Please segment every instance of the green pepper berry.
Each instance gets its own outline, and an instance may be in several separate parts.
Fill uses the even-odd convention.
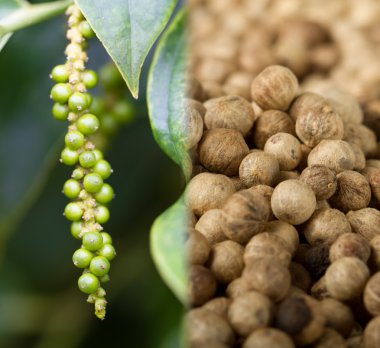
[[[79,156],[79,162],[81,166],[85,168],[89,168],[93,167],[96,163],[96,157],[93,151],[83,151]]]
[[[100,191],[103,184],[103,180],[101,176],[99,174],[95,173],[90,173],[85,176],[83,180],[83,185],[86,191],[90,193],[95,193]]]
[[[118,88],[124,84],[123,79],[119,71],[116,66],[112,63],[109,63],[101,68],[99,75],[100,80],[105,89],[109,90],[116,89],[120,89]]]
[[[76,221],[80,220],[83,214],[83,210],[80,204],[76,202],[72,202],[68,204],[67,204],[65,208],[64,214],[68,220],[72,221]]]
[[[65,104],[55,103],[52,109],[52,113],[55,119],[56,119],[60,121],[66,121],[69,114],[69,109],[67,105]]]
[[[106,275],[109,272],[110,266],[108,259],[103,256],[96,256],[91,260],[90,267],[90,272],[97,276],[98,277],[102,277]]]
[[[79,156],[78,152],[74,150],[68,149],[70,148],[65,148],[61,153],[61,161],[66,165],[73,165],[77,163]]]
[[[93,151],[96,157],[96,160],[99,161],[103,159],[103,155],[102,151],[98,149],[94,149]]]
[[[98,115],[102,115],[105,111],[106,107],[106,103],[105,103],[104,99],[97,97],[93,97],[93,101],[90,108],[91,113]]]
[[[69,78],[69,72],[66,66],[64,65],[57,65],[52,71],[51,76],[54,81],[59,83],[63,83],[68,82]]]
[[[90,39],[94,37],[95,35],[95,34],[89,23],[85,20],[83,20],[79,25],[79,29],[81,33],[85,38]]]
[[[85,175],[85,170],[82,168],[76,168],[73,172],[72,174],[72,178],[77,180],[81,180]]]
[[[115,120],[111,114],[104,114],[101,120],[101,128],[104,133],[109,136],[116,134],[119,128],[117,121]]]
[[[70,179],[66,181],[63,187],[63,191],[64,193],[68,198],[73,199],[77,198],[81,190],[81,188],[80,184],[77,180],[71,179]]]
[[[94,275],[90,273],[86,273],[82,275],[81,275],[79,279],[78,280],[78,286],[81,291],[87,294],[91,294],[95,292],[99,288],[100,284],[99,279]]]
[[[135,118],[136,111],[134,105],[130,102],[126,100],[122,100],[115,104],[112,114],[115,121],[119,123],[120,124],[127,124],[132,122]]]
[[[102,224],[106,223],[109,219],[110,217],[110,213],[108,208],[104,206],[99,205],[96,209],[95,212],[95,219],[98,223]]]
[[[97,117],[95,115],[91,114],[85,114],[78,119],[77,124],[78,130],[84,134],[85,135],[90,135],[96,132],[99,127],[99,121]]]
[[[86,87],[86,88],[90,89],[95,88],[98,82],[98,77],[95,71],[91,70],[87,70],[82,73],[82,80]]]
[[[86,249],[82,248],[80,248],[74,252],[72,259],[75,266],[79,268],[86,268],[90,265],[92,260],[94,256],[92,252]],[[93,271],[92,273],[94,273],[96,275]]]
[[[116,254],[114,247],[110,244],[104,244],[98,251],[98,255],[103,256],[109,260],[110,261],[111,261],[115,258]]]
[[[71,88],[69,84],[65,83],[58,83],[52,88],[51,93],[51,98],[56,102],[63,104],[67,103],[67,102],[73,93]]]
[[[90,105],[91,104],[89,99],[87,95],[83,93],[78,92],[74,92],[69,98],[68,102],[69,108],[73,111],[79,111],[87,109]]]
[[[99,174],[103,179],[106,179],[111,175],[112,171],[111,165],[110,165],[108,161],[104,160],[98,160],[93,169],[94,172]]]
[[[103,246],[103,239],[102,235],[98,232],[94,231],[95,232],[88,232],[84,234],[82,240],[83,247],[91,251],[95,251],[99,249]]]
[[[112,242],[112,238],[110,234],[106,232],[101,232],[101,233],[103,240],[103,244],[112,244],[113,240]]]
[[[65,142],[66,146],[72,150],[76,150],[80,148],[84,145],[85,141],[84,135],[81,132],[77,131],[71,131],[67,133],[65,137]]]
[[[81,221],[76,221],[72,223],[70,229],[72,236],[77,239],[81,239],[82,237],[83,222]]]
[[[103,283],[108,282],[110,279],[109,275],[107,273],[106,275],[100,278],[100,282]]]
[[[106,183],[105,182],[99,192],[94,195],[96,200],[100,203],[102,204],[106,204],[110,202],[114,197],[114,192],[113,187]]]

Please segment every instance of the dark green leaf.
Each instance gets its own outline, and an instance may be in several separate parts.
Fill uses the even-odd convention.
[[[187,59],[186,21],[186,16],[185,12],[180,12],[160,41],[150,71],[148,83],[148,90],[147,94],[150,119],[154,137],[166,154],[182,167],[186,175],[189,170],[189,156],[185,144],[185,128],[183,102],[185,96]]]
[[[174,10],[177,0],[97,0],[95,5],[94,0],[76,0],[78,5],[93,28],[98,37],[118,67],[127,83],[128,86],[134,96],[138,97],[139,81],[142,66],[149,51],[158,37],[165,27],[169,20]]]
[[[183,197],[157,218],[152,227],[151,232],[151,238],[150,243],[152,256],[161,276],[177,297],[183,304],[187,304],[187,272],[185,246],[186,236],[186,226],[188,226],[188,211],[184,203]]]

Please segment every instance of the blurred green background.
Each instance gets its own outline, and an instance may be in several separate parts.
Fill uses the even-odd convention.
[[[109,302],[106,320],[100,322],[93,314],[93,305],[86,304],[86,296],[77,289],[77,279],[81,272],[71,264],[72,253],[80,246],[80,242],[72,238],[69,229],[70,223],[61,215],[67,200],[61,193],[63,183],[70,175],[70,169],[58,163],[59,153],[63,145],[63,135],[68,125],[56,121],[51,115],[52,103],[48,95],[53,84],[48,77],[52,67],[64,61],[65,33],[64,15],[57,18],[16,33],[0,55],[0,280],[0,348],[16,348],[141,347],[168,348],[177,346],[178,327],[181,319],[182,307],[163,283],[153,265],[149,251],[149,229],[154,219],[178,198],[184,186],[179,170],[161,151],[153,140],[146,112],[142,84],[138,116],[135,122],[122,129],[112,141],[106,155],[113,166],[114,172],[109,181],[116,191],[116,197],[111,204],[111,219],[105,228],[113,236],[118,255],[111,265],[111,281],[105,285]],[[93,39],[90,44],[90,67],[96,70],[110,59],[98,41]]]

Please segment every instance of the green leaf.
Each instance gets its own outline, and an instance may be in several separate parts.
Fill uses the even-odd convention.
[[[154,223],[151,230],[150,240],[151,252],[153,259],[160,274],[163,279],[169,287],[183,304],[187,305],[187,267],[186,260],[185,245],[188,222],[188,210],[184,203],[183,196],[177,202],[157,218]]]
[[[185,145],[185,136],[184,132],[186,131],[183,105],[183,101],[185,97],[186,84],[187,56],[186,13],[182,11],[177,16],[161,39],[156,51],[149,75],[147,97],[150,120],[154,136],[156,140],[166,154],[181,166],[186,175],[189,173],[190,163],[189,155]]]
[[[100,40],[118,67],[134,97],[138,97],[139,81],[142,66],[150,49],[167,24],[176,6],[177,0],[97,0],[95,5],[94,0],[76,0],[76,2],[91,25]]]

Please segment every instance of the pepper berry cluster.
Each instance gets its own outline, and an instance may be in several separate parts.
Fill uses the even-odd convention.
[[[67,62],[52,69],[51,77],[56,83],[51,92],[51,97],[55,103],[52,110],[53,116],[60,121],[69,121],[68,131],[65,137],[65,147],[61,154],[60,161],[64,164],[77,167],[73,170],[71,179],[67,180],[63,187],[63,193],[72,200],[65,208],[64,214],[68,220],[72,221],[71,232],[74,237],[82,241],[82,247],[73,253],[73,262],[75,266],[83,270],[83,274],[79,277],[78,284],[80,290],[89,295],[88,302],[95,304],[95,314],[99,318],[104,320],[107,302],[105,298],[106,293],[100,284],[109,280],[110,262],[116,255],[111,236],[103,230],[102,224],[106,223],[111,216],[107,205],[114,197],[113,187],[104,182],[113,172],[109,162],[103,159],[103,154],[94,144],[91,137],[98,129],[100,125],[98,117],[90,112],[92,97],[88,90],[94,88],[98,82],[97,73],[84,67],[88,59],[86,51],[89,39],[95,36],[93,31],[77,6],[73,5],[67,9],[68,25],[67,37],[70,41],[65,51]]]

